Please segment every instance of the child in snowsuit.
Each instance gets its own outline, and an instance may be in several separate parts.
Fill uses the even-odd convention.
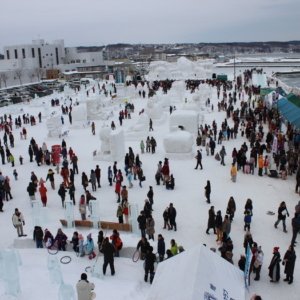
[[[84,240],[82,234],[79,234],[78,236],[79,242],[78,247],[79,245],[79,249],[80,257],[83,257],[85,255],[84,248]]]
[[[92,238],[92,234],[90,233],[87,237],[87,242],[86,247],[88,252],[90,252],[89,258],[90,260],[94,258],[97,255],[94,252],[94,243]]]

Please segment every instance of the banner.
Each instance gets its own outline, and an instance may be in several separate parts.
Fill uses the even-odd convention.
[[[245,279],[245,288],[247,288],[248,290],[249,284],[250,266],[252,258],[252,253],[250,248],[248,244],[246,259],[244,275]]]
[[[272,151],[273,153],[277,153],[277,147],[278,141],[276,136],[274,136],[273,140]]]

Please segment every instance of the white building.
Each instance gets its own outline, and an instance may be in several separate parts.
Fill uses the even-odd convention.
[[[65,64],[84,64],[103,65],[104,63],[103,57],[102,55],[102,51],[96,52],[79,52],[78,48],[76,47],[70,47],[65,49],[65,54],[66,52],[65,59]]]
[[[4,46],[4,60],[0,60],[0,70],[32,69],[36,68],[53,69],[58,65],[64,63],[65,59],[65,55],[64,40],[56,40],[52,42],[52,44],[47,43],[42,39],[37,40],[33,40],[32,44],[13,46]]]

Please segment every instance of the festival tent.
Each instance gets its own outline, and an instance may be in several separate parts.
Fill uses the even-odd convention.
[[[300,107],[297,106],[284,97],[280,99],[279,100],[277,104],[277,109],[279,110],[286,120],[299,129],[300,129]]]
[[[288,94],[284,97],[292,103],[299,107],[300,107],[300,98],[295,95],[296,94],[290,93]]]
[[[161,299],[168,300],[179,300],[220,299],[224,299],[245,300],[245,287],[244,272],[233,265],[208,248],[202,245],[198,245],[158,264],[158,266],[151,289],[148,296],[147,300]]]

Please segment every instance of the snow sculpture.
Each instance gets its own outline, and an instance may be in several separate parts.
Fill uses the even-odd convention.
[[[67,83],[64,87],[64,96],[66,97],[70,95],[71,95],[72,91],[72,90],[68,84]]]
[[[184,103],[182,109],[185,110],[198,111],[199,109],[198,105],[193,101],[189,100],[191,101],[189,101],[186,103]]]
[[[18,293],[21,293],[21,290],[19,280],[19,275],[18,266],[22,265],[22,262],[19,254],[17,250],[13,250],[5,249],[4,250],[0,250],[0,277],[3,281],[4,284],[5,294],[14,297],[18,297]]]
[[[64,202],[65,214],[65,219],[67,223],[67,227],[69,228],[73,228],[74,226],[74,215],[73,206],[73,202],[69,200],[65,200]]]
[[[129,128],[129,131],[132,132],[141,132],[148,131],[149,129],[149,118],[147,114],[143,113],[140,115],[139,116],[137,122]]]
[[[136,90],[134,85],[130,85],[128,86],[127,86],[126,90],[126,94],[131,97],[135,97],[136,95]]]
[[[170,133],[165,136],[163,140],[163,146],[167,154],[168,153],[191,153],[193,149],[194,141],[194,139],[193,134],[187,131],[178,130]]]
[[[48,137],[56,137],[60,136],[62,129],[61,116],[59,115],[52,115],[47,119],[47,123]]]
[[[192,74],[194,70],[195,67],[193,62],[184,57],[182,57],[178,59],[177,64],[178,67],[181,71],[184,77],[186,78],[190,77],[190,74]]]
[[[94,156],[94,160],[107,161],[119,161],[123,159],[125,155],[125,150],[124,131],[121,129],[117,129],[112,131],[111,128],[104,125],[105,126],[101,128],[99,135],[101,142],[101,150]]]
[[[59,289],[59,300],[77,300],[77,297],[74,289],[71,285],[61,284],[60,288]]]
[[[82,105],[75,106],[73,107],[72,112],[72,124],[70,124],[69,128],[73,128],[80,129],[85,128],[85,127],[87,120],[87,110],[84,104],[80,104]]]
[[[98,200],[91,200],[89,203],[89,207],[91,220],[93,223],[93,228],[98,230],[100,222],[99,211],[99,204]]]
[[[163,113],[163,106],[161,102],[157,102],[153,99],[150,98],[148,101],[147,106],[145,110],[146,113],[150,119],[159,119],[162,117]]]
[[[85,86],[81,87],[78,97],[80,102],[82,102],[86,101],[87,97],[86,91],[84,87]]]
[[[138,235],[140,234],[139,226],[137,221],[138,215],[139,217],[138,209],[138,205],[136,204],[130,204],[129,207],[130,215],[130,219],[129,219],[131,226],[131,232]]]
[[[172,88],[171,88],[169,93],[170,95],[171,100],[172,98],[172,102],[179,102],[183,101],[184,97],[185,87],[185,83],[182,81],[175,81],[174,83],[173,81]]]
[[[33,226],[42,226],[42,218],[40,210],[40,201],[35,200],[31,200],[32,210]]]
[[[177,110],[171,114],[170,118],[169,127],[170,131],[173,131],[173,128],[177,129],[179,127],[177,126],[182,126],[184,131],[187,131],[197,136],[198,132],[199,122],[199,114],[198,112],[186,110],[187,111],[179,111]]]
[[[162,96],[161,94],[159,98],[162,103],[163,107],[169,107],[171,103],[169,94],[163,94]]]

